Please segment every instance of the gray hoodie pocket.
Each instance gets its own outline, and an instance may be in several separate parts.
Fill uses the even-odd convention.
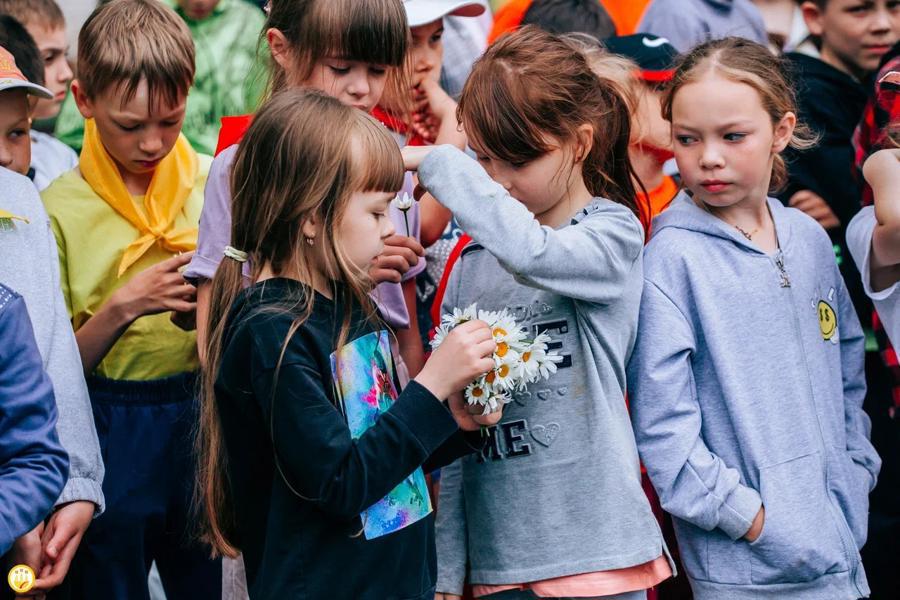
[[[870,474],[864,467],[854,462],[846,451],[836,450],[833,455],[837,464],[833,470],[832,480],[833,492],[846,520],[858,549],[862,548],[867,538],[868,521]]]
[[[753,584],[791,583],[812,581],[826,574],[847,571],[849,567],[842,541],[835,522],[836,507],[832,507],[827,497],[821,457],[816,453],[760,469],[760,492],[765,510],[765,519],[762,533],[756,541],[750,544],[751,552],[750,569]]]

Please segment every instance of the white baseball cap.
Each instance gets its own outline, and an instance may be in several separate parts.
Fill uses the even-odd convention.
[[[28,81],[17,67],[14,57],[4,48],[0,46],[0,92],[18,88],[25,89],[28,94],[48,99],[52,99],[55,96],[48,89]]]
[[[404,0],[403,2],[410,27],[416,27],[434,22],[446,16],[455,16],[474,17],[483,14],[487,8],[483,3],[472,0]]]

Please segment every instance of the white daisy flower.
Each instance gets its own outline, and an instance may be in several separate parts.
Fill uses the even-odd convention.
[[[500,363],[494,370],[485,375],[485,382],[495,391],[506,391],[514,389],[518,383],[517,378],[519,370],[517,367],[519,361],[518,357],[514,357]]]
[[[430,345],[433,350],[438,348],[438,347],[444,340],[449,333],[452,328],[448,325],[443,323],[436,328],[434,336],[430,342]]]
[[[484,385],[483,381],[479,380],[468,385],[464,392],[465,399],[469,405],[473,405],[477,404],[482,405],[486,404],[490,395],[490,390]]]
[[[410,210],[415,202],[414,198],[404,191],[403,193],[396,196],[392,202],[396,208],[404,212]]]

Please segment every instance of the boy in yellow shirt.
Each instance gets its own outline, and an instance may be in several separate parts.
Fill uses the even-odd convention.
[[[194,332],[184,331],[195,307],[195,291],[179,274],[196,245],[197,228],[210,158],[196,154],[181,132],[188,91],[194,78],[194,47],[187,26],[171,9],[155,0],[114,0],[95,10],[78,36],[78,76],[71,89],[87,125],[78,168],[59,177],[42,195],[57,240],[62,288],[74,326],[88,385],[107,473],[103,485],[108,510],[90,526],[69,575],[73,598],[148,599],[147,576],[151,562],[156,561],[168,598],[218,598],[221,587],[221,568],[193,538],[188,523],[194,469],[191,450],[195,407],[194,376],[198,364]]]

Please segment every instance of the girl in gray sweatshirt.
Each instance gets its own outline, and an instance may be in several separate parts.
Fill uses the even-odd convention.
[[[866,540],[869,491],[874,487],[880,462],[869,440],[869,420],[861,408],[866,389],[863,371],[864,338],[825,231],[811,218],[766,196],[786,175],[778,153],[789,145],[802,146],[805,140],[797,134],[793,95],[779,60],[759,44],[731,38],[702,45],[683,59],[663,106],[672,124],[676,159],[687,190],[653,224],[653,235],[644,254],[644,285],[637,342],[628,370],[632,415],[640,454],[665,509],[672,514],[684,566],[697,599],[855,600],[870,593],[858,551]]]
[[[460,100],[460,113],[478,163],[450,146],[403,149],[408,168],[417,168],[421,184],[449,209],[475,243],[466,248],[454,268],[444,300],[443,312],[476,303],[481,310],[508,309],[529,332],[548,334],[562,358],[551,378],[514,395],[500,423],[488,430],[489,440],[483,453],[463,458],[444,470],[437,512],[438,598],[453,598],[462,593],[465,579],[474,585],[475,597],[522,598],[573,596],[635,600],[672,573],[660,531],[643,491],[637,453],[625,403],[625,364],[633,346],[642,284],[641,256],[644,230],[638,219],[630,165],[626,158],[630,132],[627,105],[608,83],[597,80],[584,57],[557,36],[527,27],[493,45],[475,67]]]

